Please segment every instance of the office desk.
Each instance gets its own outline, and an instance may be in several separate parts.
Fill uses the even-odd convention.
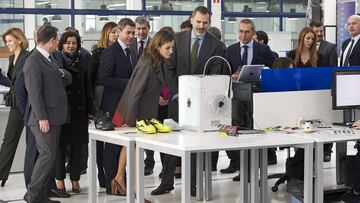
[[[309,157],[305,163],[305,177],[304,181],[305,187],[304,198],[304,202],[312,202],[312,171],[313,165],[312,161],[313,151],[313,139],[308,139],[303,137],[289,136],[286,134],[260,134],[242,135],[238,137],[222,136],[215,132],[207,132],[203,133],[184,131],[182,132],[175,132],[164,134],[143,135],[136,137],[136,154],[138,163],[137,166],[137,171],[138,178],[137,182],[138,200],[143,200],[144,191],[143,182],[143,153],[144,149],[154,150],[173,155],[182,157],[182,197],[181,202],[186,203],[190,202],[190,157],[191,153],[218,151],[227,150],[241,150],[240,169],[241,174],[240,183],[240,190],[241,202],[247,202],[248,187],[247,180],[248,171],[247,156],[248,150],[251,150],[252,170],[255,173],[251,173],[251,195],[250,197],[252,202],[267,202],[267,178],[261,179],[261,192],[258,186],[259,176],[255,172],[259,166],[258,156],[260,150],[262,155],[261,162],[263,166],[262,174],[266,173],[267,152],[265,148],[281,146],[294,146],[304,148],[305,152],[305,157]],[[211,179],[211,172],[207,173],[209,182]],[[202,181],[199,181],[200,189]],[[211,186],[209,189],[211,195]],[[212,184],[208,182],[207,185]]]
[[[315,145],[314,143],[315,151],[315,186],[314,184],[315,190],[315,203],[323,203],[323,189],[324,191],[323,182],[323,145],[327,143],[336,143],[336,177],[338,185],[343,183],[343,175],[344,171],[342,171],[341,162],[342,162],[341,158],[346,155],[346,142],[349,141],[360,140],[360,130],[352,130],[356,134],[351,134],[347,132],[349,128],[340,127],[336,127],[332,129],[321,129],[316,132],[312,133],[305,133],[291,134],[291,136],[298,136],[303,137],[310,138],[314,139]],[[339,134],[339,132],[345,129],[345,132]],[[336,135],[332,130],[337,130]]]
[[[89,155],[90,159],[89,176],[90,193],[91,203],[97,203],[97,179],[96,168],[97,170],[96,161],[96,140],[114,144],[125,146],[127,147],[127,186],[126,190],[127,194],[127,203],[135,203],[134,194],[134,179],[135,175],[134,171],[135,167],[134,165],[135,161],[134,157],[135,151],[134,153],[135,145],[135,138],[138,134],[136,128],[127,128],[117,129],[113,131],[104,131],[98,130],[93,127],[89,127]]]

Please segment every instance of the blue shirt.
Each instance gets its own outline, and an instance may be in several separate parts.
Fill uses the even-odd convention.
[[[202,45],[205,35],[205,33],[201,34],[199,37],[195,36],[196,35],[192,32],[194,31],[191,31],[191,39],[190,44],[191,42],[190,47],[190,52],[188,53],[191,53],[191,50],[193,45],[198,38],[199,40],[199,47],[198,52],[197,56],[198,55]]]

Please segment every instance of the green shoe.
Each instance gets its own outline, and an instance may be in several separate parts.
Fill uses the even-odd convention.
[[[148,134],[152,134],[156,133],[156,129],[155,128],[152,124],[147,122],[144,120],[140,120],[136,122],[136,127],[141,133]]]
[[[172,131],[172,130],[171,126],[164,124],[163,124],[156,119],[154,118],[150,120],[149,119],[149,123],[150,123],[155,127],[157,132],[162,133],[168,133]]]

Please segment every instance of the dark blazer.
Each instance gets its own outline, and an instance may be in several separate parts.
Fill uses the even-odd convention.
[[[11,85],[11,81],[7,77],[3,75],[1,68],[0,70],[0,85],[7,86],[5,87],[10,87]]]
[[[9,58],[9,67],[7,73],[7,77],[10,81],[10,93],[12,98],[12,102],[11,106],[17,106],[16,98],[16,94],[15,83],[17,79],[17,74],[16,74],[19,69],[22,69],[23,65],[24,65],[25,61],[29,54],[29,52],[23,49],[22,49],[15,64],[16,65],[12,65],[14,60],[14,55],[11,55]]]
[[[100,79],[102,81],[104,88],[100,109],[105,112],[109,112],[112,114],[114,113],[127,84],[128,80],[131,76],[132,72],[128,69],[126,56],[121,46],[117,40],[116,42],[109,47],[105,49],[101,57],[100,62],[100,66],[98,70]],[[136,57],[134,52],[130,48],[132,59],[132,64],[134,68],[136,61]]]
[[[211,57],[216,55],[220,56],[225,57],[226,53],[226,48],[223,42],[219,40],[214,36],[206,31],[206,33],[199,51],[197,62],[197,67],[194,73],[191,70],[190,48],[191,44],[191,30],[187,31],[181,32],[175,34],[175,45],[172,57],[168,60],[166,64],[167,72],[167,78],[169,83],[170,91],[170,97],[178,93],[178,76],[184,75],[199,74],[203,74],[204,66],[207,60]],[[218,59],[214,59],[212,63],[208,65],[206,73],[209,74],[222,74],[224,62]]]
[[[164,71],[162,67],[154,67],[150,60],[148,59],[141,58],[138,63],[129,81],[122,97],[120,101],[116,111],[121,113],[120,114],[124,120],[124,124],[135,126],[136,120],[149,119],[157,117],[159,98],[161,93],[162,87],[166,85],[165,80]]]
[[[130,50],[131,48],[137,57],[136,58],[136,63],[137,63],[140,57],[138,54],[138,47],[139,49],[137,39],[136,37],[133,42],[130,46]],[[148,47],[148,46],[150,42],[151,38],[149,37],[146,44],[145,48]]]
[[[360,66],[360,40],[358,40],[356,44],[354,46],[351,53],[349,60],[349,65],[352,66]],[[343,62],[345,59],[344,52],[348,44],[351,40],[352,39],[348,39],[344,41],[342,45],[342,53],[340,59],[340,66],[342,66]]]
[[[102,84],[99,79],[98,74],[98,69],[100,65],[100,60],[102,55],[104,51],[104,48],[98,48],[94,50],[93,49],[92,53],[88,71],[90,83],[92,84],[93,88],[97,85],[98,85]]]
[[[169,103],[169,118],[178,119],[178,105],[177,101],[173,100],[178,93],[178,77],[182,75],[203,74],[204,67],[207,60],[211,57],[215,55],[225,57],[226,53],[226,48],[223,42],[222,42],[213,35],[207,32],[206,33],[199,51],[196,68],[194,72],[191,71],[191,59],[190,55],[191,37],[191,30],[187,31],[181,32],[175,34],[175,44],[173,53],[170,59],[166,63],[166,77],[170,88]],[[228,73],[227,68],[227,66],[224,70],[224,61],[217,59],[213,59],[212,63],[209,63],[205,74],[224,74]]]
[[[65,75],[62,78],[59,68],[59,64],[53,64],[47,59],[36,49],[35,49],[31,55],[27,58],[23,68],[24,72],[25,85],[28,92],[29,102],[31,106],[31,111],[29,116],[28,125],[33,126],[38,125],[39,120],[47,119],[50,125],[58,126],[64,124],[67,120],[68,108],[67,93],[66,95],[65,84],[71,83],[71,77],[70,73],[64,70]]]
[[[319,67],[336,67],[338,66],[337,59],[338,58],[337,56],[336,45],[327,41],[323,40],[322,40],[318,49],[318,54],[321,55],[319,62]]]
[[[275,59],[275,57],[271,50],[270,50],[269,46],[262,44],[259,43],[255,41],[253,43],[253,56],[252,60],[250,64],[263,64],[269,67],[271,67]],[[237,72],[238,67],[243,65],[241,59],[241,53],[240,42],[238,42],[231,45],[227,48],[227,58],[232,68],[233,73]]]

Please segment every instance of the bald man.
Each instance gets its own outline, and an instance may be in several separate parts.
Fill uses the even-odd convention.
[[[342,52],[340,60],[340,65],[343,66],[359,66],[360,64],[360,44],[359,40],[360,36],[360,16],[356,15],[353,15],[348,18],[347,24],[347,28],[349,33],[351,37],[343,42],[342,47]]]

